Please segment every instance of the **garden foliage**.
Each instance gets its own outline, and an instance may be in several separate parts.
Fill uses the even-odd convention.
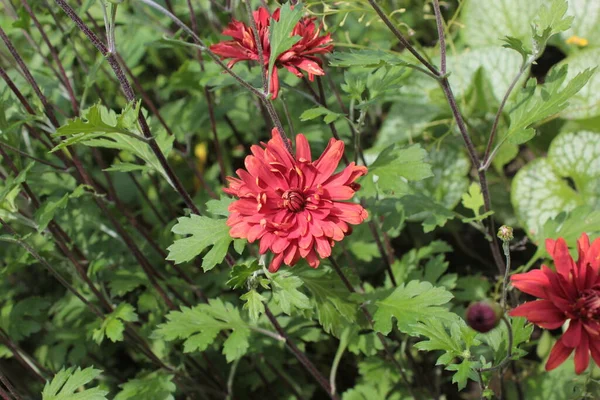
[[[599,398],[600,280],[600,174],[600,3],[596,0],[400,0],[312,1],[130,0],[124,1],[8,0],[0,3],[0,395],[4,399],[82,400],[253,399],[438,399],[442,398],[567,399]]]

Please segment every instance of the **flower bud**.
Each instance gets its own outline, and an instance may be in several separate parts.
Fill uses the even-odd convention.
[[[513,233],[513,228],[509,226],[505,225],[502,225],[499,229],[497,235],[498,238],[505,242],[511,241],[514,238]]]
[[[467,324],[473,329],[479,332],[484,333],[489,331],[496,327],[502,318],[503,314],[502,308],[496,303],[488,301],[481,301],[479,302],[473,303],[466,309],[466,316]]]

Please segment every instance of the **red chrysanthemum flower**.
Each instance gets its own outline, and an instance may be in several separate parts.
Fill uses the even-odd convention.
[[[546,365],[546,370],[550,371],[564,362],[575,349],[575,372],[580,375],[589,365],[590,353],[596,364],[600,366],[600,237],[590,245],[588,236],[584,233],[578,241],[579,258],[576,264],[570,255],[565,240],[561,238],[555,241],[550,239],[546,241],[547,252],[553,257],[556,267],[556,272],[543,265],[541,270],[534,270],[527,273],[513,275],[511,280],[513,285],[525,293],[538,297],[540,300],[528,302],[512,310],[510,316],[523,316],[531,322],[545,329],[555,329],[561,327],[569,319],[569,327],[553,347]]]
[[[226,224],[231,227],[230,235],[235,238],[246,238],[250,243],[260,239],[260,255],[270,250],[275,254],[269,266],[271,272],[277,271],[283,263],[292,267],[300,258],[305,258],[311,267],[316,268],[322,258],[328,257],[336,241],[340,241],[352,230],[348,224],[360,224],[368,217],[368,213],[361,205],[342,201],[351,199],[360,186],[354,182],[367,173],[367,168],[351,163],[340,172],[334,174],[344,151],[344,142],[332,138],[323,153],[316,161],[312,161],[310,148],[306,137],[300,133],[296,137],[296,151],[294,157],[289,153],[277,130],[273,128],[271,140],[261,146],[255,145],[251,147],[252,154],[245,158],[245,168],[236,171],[239,178],[228,177],[229,187],[223,191],[239,198],[229,206],[230,214]]]
[[[311,82],[315,75],[325,75],[321,67],[322,61],[315,55],[331,52],[334,46],[328,45],[332,40],[329,33],[320,37],[320,28],[315,25],[315,18],[304,17],[299,21],[291,32],[291,36],[301,36],[300,40],[288,50],[278,55],[274,70],[270,72],[270,91],[273,98],[277,97],[279,89],[279,80],[277,68],[283,67],[297,76],[302,78],[302,71],[306,71]],[[210,47],[212,51],[223,59],[230,58],[229,67],[240,61],[248,60],[259,61],[259,54],[252,28],[241,22],[234,19],[223,32],[223,35],[231,36],[233,40],[221,42]],[[263,64],[268,67],[270,55],[270,44],[269,37],[271,16],[266,8],[260,7],[253,15],[263,49]],[[278,21],[280,14],[279,8],[271,15],[274,20]]]

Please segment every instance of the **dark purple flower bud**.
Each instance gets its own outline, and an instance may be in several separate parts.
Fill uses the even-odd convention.
[[[467,308],[466,315],[467,324],[473,329],[479,332],[484,333],[489,331],[496,327],[501,319],[503,314],[502,309],[498,304],[487,301],[481,301],[479,302],[473,303]]]

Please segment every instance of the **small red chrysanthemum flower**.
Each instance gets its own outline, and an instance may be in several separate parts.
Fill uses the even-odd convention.
[[[569,327],[553,347],[546,365],[546,370],[550,371],[564,362],[574,350],[575,354],[575,372],[580,375],[589,365],[590,353],[596,364],[600,366],[600,237],[590,245],[588,236],[584,233],[578,241],[579,258],[576,264],[569,253],[565,240],[561,238],[555,241],[550,239],[546,241],[547,252],[553,257],[556,267],[556,272],[543,265],[541,270],[534,270],[527,273],[513,275],[511,279],[513,285],[525,293],[538,297],[540,300],[528,302],[512,310],[510,316],[523,316],[531,322],[545,329],[555,329],[561,327],[569,319]]]
[[[328,45],[332,40],[329,33],[320,37],[320,28],[315,25],[315,18],[304,17],[299,21],[291,32],[291,36],[300,36],[300,40],[289,49],[278,56],[276,61],[274,70],[270,72],[270,91],[273,98],[277,97],[279,89],[279,80],[277,68],[283,67],[297,76],[302,78],[302,71],[306,71],[311,82],[315,75],[323,75],[322,62],[316,55],[331,52],[334,46]],[[223,35],[231,36],[233,40],[221,42],[210,47],[212,51],[223,59],[231,59],[227,66],[232,67],[235,63],[246,60],[259,61],[259,55],[256,41],[252,28],[241,22],[234,19],[223,32]],[[260,7],[253,15],[263,50],[263,64],[268,67],[271,49],[269,40],[271,16],[266,8]],[[278,21],[280,14],[279,8],[271,15],[274,20]]]
[[[229,206],[230,214],[226,224],[231,227],[230,235],[235,238],[246,238],[249,242],[260,241],[260,254],[264,254],[269,250],[275,254],[269,266],[271,272],[277,271],[283,263],[292,267],[300,258],[305,258],[311,267],[316,268],[322,259],[330,256],[332,246],[351,232],[350,224],[360,224],[368,217],[368,213],[361,205],[342,201],[351,199],[360,186],[354,181],[367,173],[367,168],[351,163],[340,172],[334,174],[344,151],[344,142],[332,138],[323,153],[316,161],[312,161],[310,148],[306,137],[300,133],[296,137],[296,151],[294,157],[289,153],[277,130],[273,128],[271,140],[261,146],[255,145],[251,147],[252,154],[245,158],[245,168],[236,171],[239,178],[228,177],[229,187],[223,191],[239,198]]]

